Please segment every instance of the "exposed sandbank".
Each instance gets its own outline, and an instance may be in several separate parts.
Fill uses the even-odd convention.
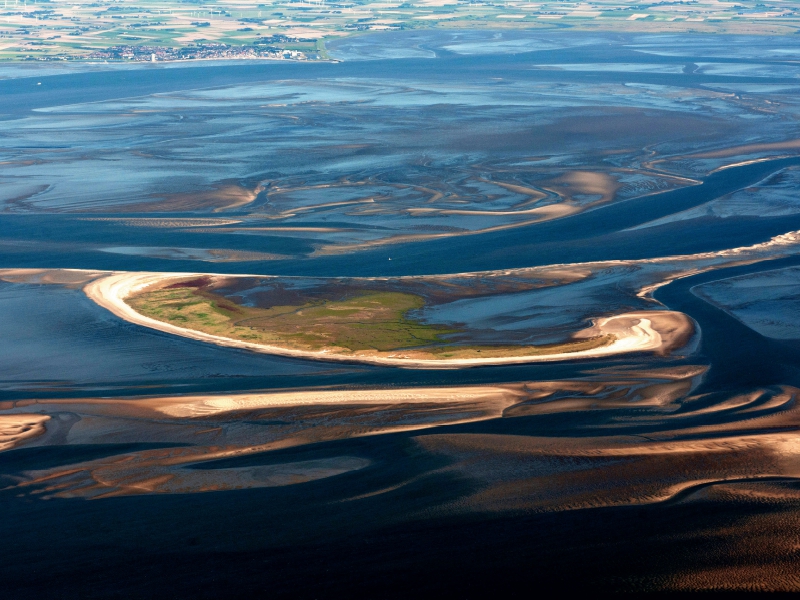
[[[75,463],[25,472],[20,489],[35,487],[34,495],[92,498],[147,494],[193,493],[284,486],[305,483],[361,469],[373,463],[370,458],[333,452],[307,459],[290,458],[267,464],[203,467],[214,460],[247,456],[319,442],[433,428],[502,417],[504,410],[532,397],[524,383],[483,386],[338,390],[324,389],[278,390],[274,392],[137,398],[92,398],[18,401],[13,407],[55,412],[68,411],[82,417],[69,432],[67,444],[129,444],[145,439],[154,443],[168,443],[169,447],[144,448]],[[271,422],[267,428],[258,423],[264,421]]]
[[[42,434],[45,433],[45,422],[51,418],[47,415],[35,414],[10,414],[6,415],[0,415],[0,451],[8,450]]]
[[[495,401],[499,398],[507,399],[503,406],[513,404],[523,394],[508,387],[489,386],[388,389],[366,390],[310,390],[286,392],[275,392],[259,394],[240,394],[224,396],[184,396],[176,398],[160,398],[142,401],[147,405],[162,413],[175,417],[200,417],[227,412],[289,406],[316,405],[348,405],[473,402],[485,400]]]

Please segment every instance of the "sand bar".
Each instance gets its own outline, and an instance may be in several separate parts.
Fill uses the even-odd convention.
[[[33,438],[37,437],[45,432],[45,422],[51,418],[47,415],[35,414],[11,414],[7,415],[0,415],[0,451],[7,450],[16,447]]]
[[[470,386],[464,387],[388,389],[364,390],[310,390],[287,392],[274,392],[258,394],[240,394],[224,396],[184,396],[177,398],[157,398],[144,401],[144,403],[167,415],[175,417],[199,417],[233,411],[250,410],[267,408],[309,405],[343,405],[396,404],[473,402],[488,400],[506,399],[509,405],[517,401],[521,393],[508,387],[492,386]]]

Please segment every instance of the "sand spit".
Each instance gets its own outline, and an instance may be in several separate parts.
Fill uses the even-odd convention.
[[[143,217],[99,217],[95,218],[86,218],[81,220],[86,221],[119,223],[131,227],[164,228],[172,229],[175,228],[195,228],[222,227],[241,223],[242,219],[206,218],[165,218],[161,217],[157,218]]]
[[[7,415],[0,415],[0,451],[8,450],[20,445],[33,438],[37,437],[45,432],[45,422],[51,418],[47,415],[35,414],[11,414]]]
[[[691,318],[682,313],[674,311],[642,311],[623,314],[599,320],[595,326],[579,333],[576,337],[591,337],[596,335],[611,334],[617,336],[617,341],[607,347],[594,349],[587,352],[617,348],[617,352],[651,350],[663,355],[687,345],[695,333],[695,327]],[[630,346],[631,350],[624,350]]]
[[[526,356],[459,359],[421,359],[402,356],[402,352],[380,357],[360,354],[345,354],[326,351],[306,351],[243,341],[179,327],[140,314],[125,302],[126,298],[149,287],[162,285],[169,280],[203,276],[199,273],[174,273],[124,272],[112,274],[89,283],[84,289],[88,297],[117,316],[133,323],[168,333],[228,347],[246,349],[263,353],[307,359],[355,362],[415,368],[461,368],[490,365],[518,364],[613,356],[625,353],[648,351],[662,352],[673,346],[676,340],[691,337],[694,328],[691,320],[683,314],[666,311],[645,311],[617,315],[597,320],[594,326],[577,334],[581,338],[610,334],[617,339],[607,346],[573,352]]]
[[[391,389],[365,390],[313,390],[220,396],[184,396],[177,398],[160,398],[143,401],[146,405],[172,417],[203,417],[226,412],[281,407],[312,405],[374,405],[423,403],[428,404],[479,402],[484,400],[495,401],[499,398],[505,398],[509,400],[506,404],[513,404],[520,395],[507,387],[485,386],[464,387]]]

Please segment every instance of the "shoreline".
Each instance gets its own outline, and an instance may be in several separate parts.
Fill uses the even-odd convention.
[[[578,339],[598,335],[610,334],[617,338],[611,344],[598,348],[573,352],[507,357],[456,359],[421,359],[398,356],[372,356],[341,354],[332,352],[299,350],[244,341],[180,327],[142,315],[127,304],[124,299],[148,287],[168,280],[208,275],[200,273],[112,272],[85,285],[83,290],[87,297],[116,316],[129,322],[162,332],[222,346],[293,358],[339,362],[361,363],[385,366],[430,369],[455,369],[494,365],[508,365],[608,357],[623,354],[648,351],[663,353],[681,341],[693,327],[692,321],[684,315],[670,311],[642,311],[611,316],[596,320],[593,327],[575,333]]]

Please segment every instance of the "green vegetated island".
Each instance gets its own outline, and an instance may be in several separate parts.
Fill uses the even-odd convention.
[[[272,306],[268,308],[244,306],[211,291],[196,282],[181,282],[157,289],[145,290],[125,300],[133,309],[145,316],[182,328],[252,343],[310,352],[323,352],[359,356],[412,358],[417,359],[466,359],[546,355],[584,351],[606,346],[614,342],[614,335],[603,335],[556,344],[536,345],[467,345],[450,342],[444,337],[464,331],[435,324],[428,324],[409,318],[408,313],[423,306],[424,299],[414,294],[392,291],[365,291],[343,300],[312,299],[300,305]]]

